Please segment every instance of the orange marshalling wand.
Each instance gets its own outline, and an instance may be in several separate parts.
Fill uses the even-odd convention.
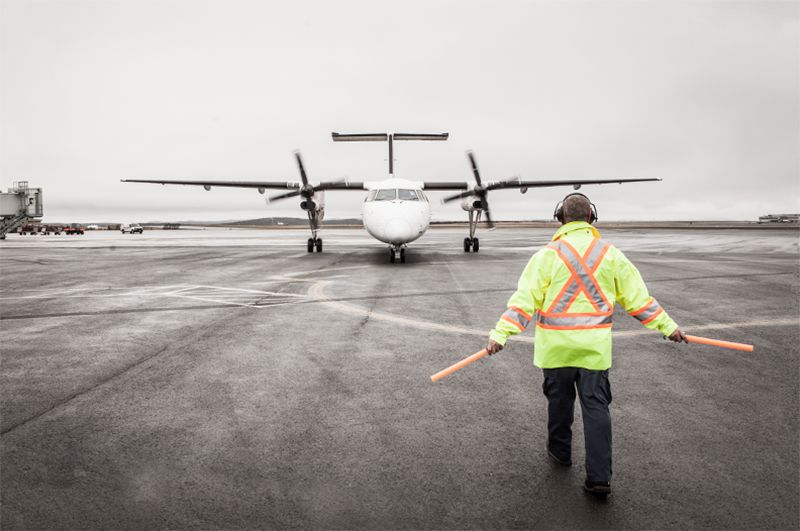
[[[470,356],[431,376],[431,381],[436,382],[443,378],[481,358],[488,354],[487,350],[484,349]]]
[[[754,349],[753,345],[717,340],[698,336],[688,335],[685,336],[689,343],[697,343],[715,346],[742,351],[752,352]]]
[[[725,341],[690,335],[686,334],[687,342],[711,345],[736,350],[751,352],[754,350],[753,345]],[[476,353],[431,376],[431,381],[436,382],[487,355],[488,353],[486,348]]]

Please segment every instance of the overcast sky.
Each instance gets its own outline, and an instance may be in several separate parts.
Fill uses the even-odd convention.
[[[44,189],[46,221],[112,221],[244,219],[274,215],[303,215],[295,200],[268,205],[255,190],[168,187],[119,183],[120,178],[298,180],[291,151],[302,150],[311,180],[386,178],[388,158],[384,144],[333,144],[329,132],[450,132],[446,143],[397,143],[395,175],[411,179],[472,181],[464,151],[473,149],[486,180],[519,175],[526,179],[660,177],[664,182],[584,187],[605,219],[753,219],[765,213],[800,212],[800,35],[798,2],[670,1],[333,1],[0,1],[0,185],[5,188],[18,179]],[[568,188],[493,192],[492,211],[498,219],[546,219]],[[362,192],[329,193],[327,218],[359,215]],[[456,205],[435,205],[434,219],[467,217]]]

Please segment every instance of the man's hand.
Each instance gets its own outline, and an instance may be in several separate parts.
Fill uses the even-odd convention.
[[[681,330],[682,329],[678,328],[669,336],[668,337],[669,339],[674,342],[683,342],[688,343],[688,340],[685,335]]]
[[[503,345],[500,344],[490,339],[486,349],[489,355],[492,355],[498,352],[504,348]]]

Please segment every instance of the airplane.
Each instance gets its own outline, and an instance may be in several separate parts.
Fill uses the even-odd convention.
[[[459,191],[456,194],[443,198],[442,203],[461,200],[461,206],[468,214],[469,234],[463,241],[464,252],[479,252],[480,246],[479,240],[475,235],[483,214],[488,226],[494,228],[488,201],[488,192],[501,189],[518,189],[524,194],[530,188],[571,186],[577,191],[582,185],[655,181],[662,180],[658,178],[527,181],[517,177],[499,181],[482,181],[473,152],[467,152],[475,183],[471,189],[467,182],[443,182],[410,180],[394,177],[394,141],[446,141],[450,133],[365,133],[343,134],[332,132],[333,142],[388,142],[388,178],[384,180],[352,182],[347,180],[323,181],[315,185],[309,182],[300,153],[294,153],[301,181],[245,181],[122,179],[122,182],[203,186],[207,192],[213,187],[255,188],[262,195],[268,189],[290,190],[268,197],[268,203],[295,197],[301,198],[300,206],[307,214],[311,235],[307,242],[307,252],[322,252],[323,243],[318,234],[325,210],[325,192],[330,191],[368,191],[362,207],[363,226],[372,237],[389,245],[389,258],[391,263],[406,263],[406,246],[421,237],[429,228],[431,216],[430,201],[425,192],[436,191]]]

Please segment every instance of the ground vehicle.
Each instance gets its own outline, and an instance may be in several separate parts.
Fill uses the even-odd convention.
[[[138,233],[141,234],[143,233],[143,227],[136,223],[129,224],[123,224],[119,227],[122,234],[128,232],[132,234]]]
[[[28,234],[30,235],[45,234],[46,232],[45,227],[37,223],[28,223],[19,228],[19,235],[24,235]]]
[[[69,235],[84,235],[84,229],[82,225],[76,224],[72,224],[64,227],[64,234]]]

